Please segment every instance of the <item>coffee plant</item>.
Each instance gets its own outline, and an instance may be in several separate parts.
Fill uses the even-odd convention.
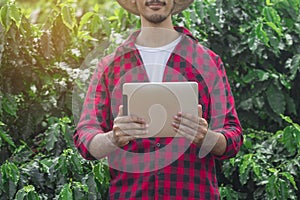
[[[73,144],[72,137],[79,115],[83,97],[91,75],[101,57],[113,51],[128,35],[132,31],[140,27],[139,18],[123,10],[115,1],[101,0],[50,0],[28,1],[0,0],[0,199],[63,199],[106,199],[110,176],[106,160],[96,161],[87,161],[80,156]],[[187,27],[201,43],[219,54],[223,60],[236,101],[236,105],[244,130],[244,144],[237,157],[218,164],[218,177],[222,199],[300,199],[300,120],[299,116],[300,108],[300,0],[256,0],[252,1],[240,0],[196,0],[188,9],[173,17],[174,25]]]

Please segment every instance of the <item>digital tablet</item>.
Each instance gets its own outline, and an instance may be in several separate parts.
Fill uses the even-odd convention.
[[[179,112],[184,112],[196,115],[198,115],[198,111],[197,107],[198,103],[198,84],[195,82],[148,82],[144,83],[127,83],[123,84],[123,115],[135,115],[144,119],[149,125],[149,133],[143,137],[181,137],[173,129],[172,125],[171,125],[174,120],[173,117]]]

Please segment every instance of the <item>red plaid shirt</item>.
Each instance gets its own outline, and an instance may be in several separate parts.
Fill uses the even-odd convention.
[[[165,69],[163,78],[163,82],[182,81],[194,81],[198,82],[199,102],[203,108],[203,116],[209,123],[210,129],[224,134],[227,140],[227,149],[223,156],[217,157],[210,153],[203,158],[199,158],[199,148],[192,144],[184,138],[147,138],[134,140],[121,149],[115,151],[108,155],[108,159],[110,167],[111,181],[109,192],[109,199],[220,199],[216,176],[215,159],[227,159],[236,155],[243,141],[241,126],[234,105],[234,100],[221,59],[215,53],[199,44],[189,31],[184,28],[175,27],[177,31],[182,33],[183,37],[170,56]],[[135,46],[135,40],[139,32],[135,32],[112,54],[102,59],[97,68],[92,78],[83,107],[81,117],[74,136],[75,145],[84,158],[91,160],[95,158],[89,153],[88,148],[89,143],[96,134],[100,134],[112,130],[114,119],[117,115],[118,108],[122,101],[122,85],[126,82],[149,82],[148,77],[139,53]]]

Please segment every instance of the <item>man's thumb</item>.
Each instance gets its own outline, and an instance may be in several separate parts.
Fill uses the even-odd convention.
[[[201,119],[202,117],[203,112],[202,114],[203,111],[202,110],[202,105],[199,104],[198,107],[198,115]]]
[[[120,105],[119,108],[118,116],[123,116],[123,105]]]

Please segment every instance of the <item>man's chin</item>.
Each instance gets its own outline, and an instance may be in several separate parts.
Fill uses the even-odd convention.
[[[153,15],[146,17],[146,20],[154,24],[159,24],[165,21],[168,17],[169,16],[157,14],[153,14]]]

